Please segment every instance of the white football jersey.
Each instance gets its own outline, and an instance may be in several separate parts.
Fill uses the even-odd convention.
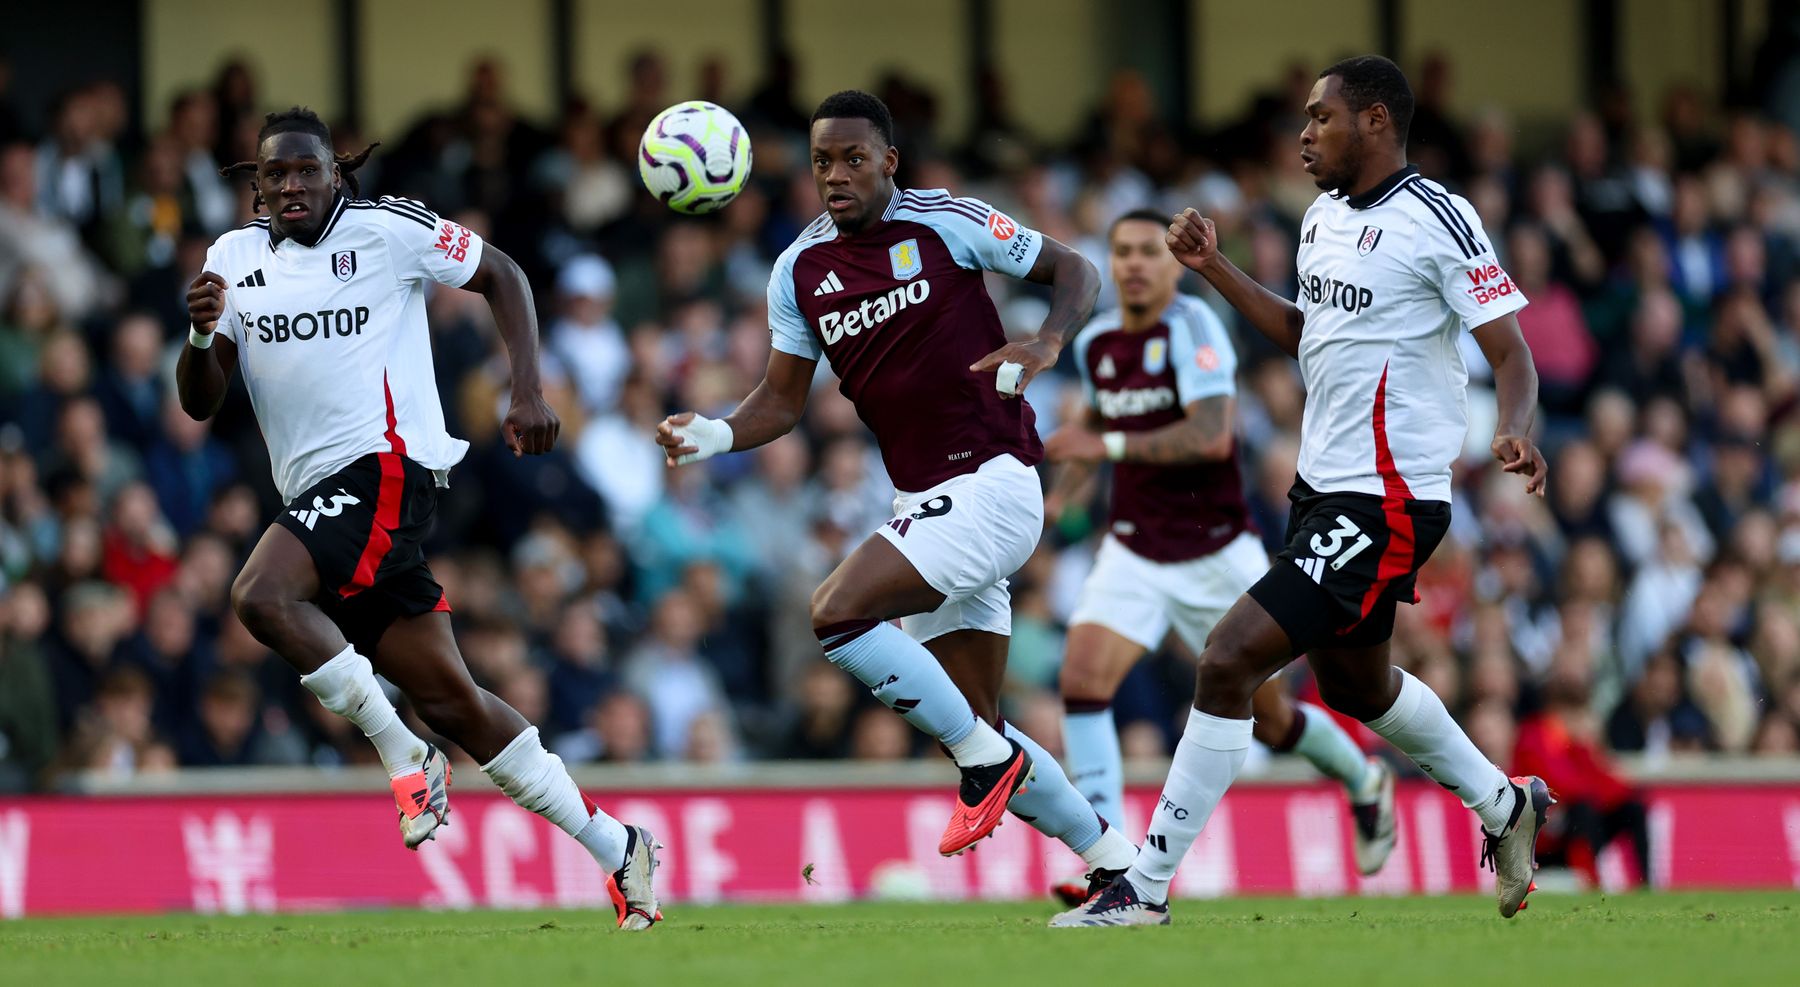
[[[375,201],[338,198],[319,238],[311,248],[290,239],[274,244],[266,217],[221,236],[208,251],[204,270],[219,274],[228,284],[217,330],[238,345],[238,365],[269,448],[275,482],[285,501],[357,459],[372,452],[397,452],[432,470],[447,469],[463,459],[469,443],[448,435],[436,385],[424,300],[425,279],[460,287],[478,268],[484,240],[461,225],[440,218],[416,201],[387,197]]]
[[[1298,355],[1306,390],[1298,473],[1314,490],[1449,502],[1451,498],[1451,467],[1462,448],[1466,430],[1466,371],[1458,346],[1460,334],[1523,308],[1527,299],[1498,263],[1472,205],[1407,167],[1364,194],[1346,197],[1321,195],[1305,213],[1298,253],[1299,306],[1305,317]]]

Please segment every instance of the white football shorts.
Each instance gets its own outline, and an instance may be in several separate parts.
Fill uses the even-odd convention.
[[[1261,541],[1247,530],[1212,554],[1180,562],[1166,563],[1153,561],[1131,551],[1110,534],[1106,536],[1083,586],[1069,625],[1098,624],[1150,650],[1158,648],[1171,627],[1197,656],[1202,649],[1207,635],[1239,597],[1269,570],[1270,562]]]
[[[922,643],[955,630],[971,629],[1009,636],[1011,617],[1008,577],[1024,565],[1035,549],[1043,528],[1043,502],[1037,472],[1010,455],[1001,455],[983,464],[977,471],[955,477],[920,493],[903,493],[895,498],[895,516],[877,531],[903,554],[929,584],[947,598],[937,610],[904,618],[901,629]]]

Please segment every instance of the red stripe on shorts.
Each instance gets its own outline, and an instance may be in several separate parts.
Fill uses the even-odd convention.
[[[1388,542],[1379,561],[1376,578],[1366,592],[1361,605],[1361,618],[1367,618],[1382,594],[1393,580],[1404,576],[1411,570],[1415,552],[1415,540],[1412,520],[1406,509],[1406,504],[1413,499],[1409,488],[1395,465],[1388,443],[1385,418],[1385,390],[1388,371],[1385,365],[1374,399],[1372,423],[1377,470],[1383,481],[1385,494],[1381,503],[1389,530]]]
[[[378,496],[370,533],[351,580],[339,590],[341,598],[349,598],[372,586],[381,563],[392,546],[391,532],[399,525],[404,488],[404,468],[401,456],[391,453],[376,453],[381,472]]]

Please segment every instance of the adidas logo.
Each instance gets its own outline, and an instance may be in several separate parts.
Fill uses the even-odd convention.
[[[266,286],[266,281],[264,277],[263,271],[259,268],[245,278],[239,281],[236,286],[241,287],[249,287]]]
[[[360,499],[340,488],[337,494],[332,497],[328,505],[322,497],[315,497],[310,510],[304,508],[291,510],[288,513],[302,523],[309,531],[313,530],[320,517],[335,517],[341,514],[346,505],[357,505],[361,503]]]
[[[1311,244],[1315,242],[1316,224],[1308,228],[1301,240],[1302,244]]]
[[[844,287],[834,271],[828,271],[824,280],[820,282],[814,293],[815,297],[843,291]]]
[[[1113,379],[1116,375],[1116,369],[1111,354],[1104,356],[1095,373],[1097,377],[1104,379]]]
[[[1326,562],[1319,558],[1295,558],[1293,562],[1318,584],[1322,583],[1322,576]]]
[[[1145,845],[1154,848],[1160,852],[1167,852],[1167,841],[1164,835],[1151,833],[1147,835],[1145,839]]]

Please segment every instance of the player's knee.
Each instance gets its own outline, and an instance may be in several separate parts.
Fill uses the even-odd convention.
[[[837,580],[826,580],[813,594],[810,610],[812,624],[815,630],[869,618],[864,603],[854,591],[841,586]]]
[[[1197,698],[1211,706],[1233,711],[1249,703],[1252,693],[1260,683],[1256,681],[1249,663],[1244,656],[1225,647],[1210,644],[1200,656],[1197,678]]]
[[[1086,656],[1073,652],[1066,655],[1058,679],[1061,698],[1067,701],[1094,701],[1109,698],[1112,691],[1108,686],[1108,676]]]
[[[245,627],[261,641],[280,623],[284,609],[290,601],[274,590],[270,583],[255,572],[247,569],[232,583],[230,599],[234,611]]]
[[[1315,665],[1315,675],[1321,699],[1328,708],[1362,722],[1368,722],[1379,718],[1392,706],[1393,696],[1385,695],[1383,690],[1375,687],[1373,683],[1350,681],[1338,676],[1319,674]]]

